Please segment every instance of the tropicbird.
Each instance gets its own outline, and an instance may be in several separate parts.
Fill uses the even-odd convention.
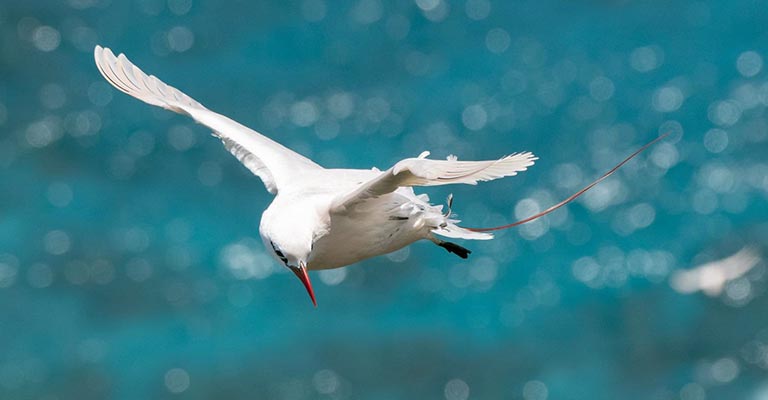
[[[670,277],[670,285],[678,292],[685,294],[701,291],[711,297],[719,295],[725,287],[727,283],[741,277],[750,271],[762,261],[762,257],[755,247],[745,246],[737,252],[727,257],[702,264],[690,269],[677,271]]]
[[[465,228],[457,225],[459,221],[451,217],[449,196],[448,212],[443,212],[443,207],[430,204],[426,194],[416,195],[412,187],[454,184],[472,184],[515,175],[533,165],[538,158],[530,152],[514,153],[496,160],[478,161],[458,161],[454,156],[444,160],[427,159],[428,151],[415,158],[403,159],[387,170],[327,169],[253,130],[207,108],[187,95],[139,69],[123,53],[117,56],[109,49],[97,45],[94,50],[95,63],[105,79],[117,89],[146,103],[189,116],[197,122],[210,128],[228,150],[247,168],[261,179],[268,192],[276,196],[262,215],[258,231],[267,250],[302,281],[315,307],[317,303],[308,271],[343,267],[365,259],[395,251],[420,240],[428,240],[463,258],[468,258],[469,250],[457,244],[443,240],[437,236],[457,239],[486,240],[494,238],[489,231],[508,228],[532,220],[550,212],[571,201],[602,180],[662,136],[643,147],[596,181],[562,202],[530,218],[500,227],[480,229]]]

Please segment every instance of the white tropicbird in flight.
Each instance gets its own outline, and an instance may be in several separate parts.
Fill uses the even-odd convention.
[[[276,197],[262,215],[259,232],[266,248],[301,280],[316,307],[316,302],[308,271],[343,267],[365,259],[395,251],[419,240],[427,239],[464,259],[468,257],[469,250],[454,243],[442,240],[436,236],[459,239],[486,240],[493,237],[488,231],[504,229],[530,221],[551,212],[574,199],[604,179],[637,154],[666,135],[660,137],[644,146],[610,171],[571,197],[532,217],[500,227],[477,229],[460,227],[457,220],[451,218],[449,197],[447,212],[429,203],[427,195],[416,195],[411,187],[453,184],[472,184],[514,175],[532,165],[537,158],[530,152],[516,153],[497,160],[483,161],[458,161],[454,156],[444,160],[427,160],[428,152],[423,152],[419,157],[403,159],[387,170],[327,169],[251,129],[208,109],[179,90],[164,83],[154,76],[148,76],[121,54],[116,57],[110,49],[96,46],[94,52],[95,62],[102,75],[116,88],[146,103],[192,117],[197,122],[210,128],[236,158],[262,180],[267,190]]]
[[[701,291],[711,297],[720,295],[727,283],[741,277],[750,271],[762,261],[762,257],[755,247],[745,246],[737,252],[727,257],[702,264],[688,270],[678,270],[670,277],[670,284],[676,291],[686,294]]]

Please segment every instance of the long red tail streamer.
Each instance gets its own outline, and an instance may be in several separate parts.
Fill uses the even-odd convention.
[[[507,229],[530,222],[550,213],[567,204],[574,200],[607,178],[629,161],[652,145],[670,135],[666,133],[646,144],[630,155],[606,173],[585,187],[564,200],[554,205],[539,213],[521,220],[505,225],[487,228],[464,228],[471,231],[482,232],[494,231]]]

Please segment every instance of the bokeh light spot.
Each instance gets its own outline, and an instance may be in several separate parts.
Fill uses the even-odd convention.
[[[491,3],[487,0],[468,0],[465,4],[465,10],[466,14],[470,19],[475,20],[482,20],[488,17],[491,11]]]
[[[655,91],[652,102],[654,109],[660,112],[670,112],[678,110],[682,106],[684,99],[682,91],[677,86],[665,86]]]
[[[482,105],[477,104],[466,107],[462,113],[462,121],[465,127],[471,130],[475,131],[480,130],[484,128],[488,120],[488,115],[486,111]]]
[[[742,76],[747,77],[752,77],[760,73],[762,69],[763,65],[763,60],[761,56],[757,52],[753,51],[747,51],[740,54],[737,59],[736,65],[739,72]]]
[[[523,398],[526,400],[546,400],[548,396],[548,388],[544,383],[540,381],[534,380],[526,383],[523,388]]]
[[[48,26],[40,26],[33,31],[32,38],[33,43],[36,48],[44,52],[50,52],[56,50],[59,46],[61,42],[61,34],[55,28]]]
[[[630,64],[632,68],[641,73],[646,73],[652,71],[660,66],[663,61],[663,52],[656,46],[646,46],[644,47],[640,47],[633,50],[630,55]]]
[[[335,286],[341,283],[346,279],[347,275],[347,268],[335,268],[337,269],[322,270],[318,272],[321,282],[329,286]]]
[[[179,368],[172,368],[166,372],[164,378],[164,382],[166,387],[169,392],[176,394],[182,393],[188,389],[190,385],[190,377],[187,371],[183,369]]]
[[[511,39],[509,33],[505,30],[501,28],[494,28],[489,31],[486,35],[485,42],[487,48],[493,53],[499,54],[504,52],[510,47]]]
[[[470,393],[470,389],[468,385],[464,380],[458,379],[453,379],[446,383],[444,390],[445,400],[468,400]]]

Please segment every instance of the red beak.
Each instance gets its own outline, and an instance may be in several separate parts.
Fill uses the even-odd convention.
[[[317,307],[317,303],[315,297],[313,289],[305,264],[301,262],[299,267],[290,267],[291,271],[298,277],[305,287],[309,295],[314,306]]]

